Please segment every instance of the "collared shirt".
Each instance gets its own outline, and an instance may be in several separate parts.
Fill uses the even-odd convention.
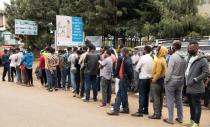
[[[151,54],[145,54],[147,55],[143,55],[139,61],[136,67],[136,71],[139,72],[140,72],[139,77],[139,79],[148,79],[152,78],[152,72],[153,60],[151,56],[149,55]]]
[[[112,72],[113,68],[112,70],[113,66],[111,57],[108,57],[104,59],[101,63],[102,69],[100,71],[101,76],[108,80],[111,80],[112,76]]]

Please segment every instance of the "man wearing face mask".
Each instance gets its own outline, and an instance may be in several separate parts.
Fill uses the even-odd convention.
[[[173,120],[174,108],[174,101],[176,104],[177,108],[177,112],[178,118],[175,120],[181,123],[183,119],[183,115],[182,96],[182,92],[184,84],[184,75],[187,63],[185,59],[185,55],[181,50],[181,45],[182,45],[180,41],[175,41],[174,43],[173,41],[173,45],[172,49],[173,53],[170,57],[169,63],[168,64],[168,68],[166,72],[165,81],[165,90],[167,99],[168,117],[167,119],[164,119],[164,122],[171,124],[174,124]]]
[[[187,89],[188,99],[189,99],[190,111],[191,118],[189,119],[191,120],[189,124],[190,126],[191,127],[198,127],[200,122],[201,112],[201,94],[205,92],[205,86],[203,81],[206,77],[207,78],[209,72],[208,63],[206,57],[201,53],[199,53],[199,46],[198,42],[193,41],[192,43],[191,41],[188,47],[189,58],[188,59],[188,65],[185,73]]]

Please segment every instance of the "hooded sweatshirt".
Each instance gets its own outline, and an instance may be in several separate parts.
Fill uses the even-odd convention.
[[[185,55],[184,53],[180,51],[176,51],[173,55],[171,55],[168,65],[168,67],[165,78],[165,82],[168,82],[172,80],[175,81],[184,81],[185,71],[187,63],[187,61],[185,59]]]
[[[152,81],[155,82],[160,79],[163,78],[164,78],[166,72],[167,66],[166,60],[165,58],[168,51],[166,47],[161,46],[158,54],[157,55],[156,61],[155,59],[154,61],[152,71],[152,77],[153,77]]]
[[[26,68],[28,69],[32,69],[33,62],[34,60],[34,56],[32,52],[27,52],[24,56],[22,61]]]
[[[209,67],[206,57],[201,53],[199,53],[195,58],[193,62],[191,64],[188,71],[190,72],[186,73],[187,90],[188,95],[189,94],[193,94],[204,93],[205,91],[204,79],[208,77],[209,71]],[[191,57],[189,57],[188,62],[189,63]],[[189,67],[189,64],[188,65]]]

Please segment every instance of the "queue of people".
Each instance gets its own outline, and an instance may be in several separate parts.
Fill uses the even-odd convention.
[[[116,116],[121,113],[130,114],[128,98],[128,91],[129,87],[135,91],[138,91],[139,97],[139,107],[136,113],[132,113],[131,116],[136,117],[142,117],[149,114],[149,99],[153,100],[153,114],[147,117],[150,119],[161,119],[164,100],[164,95],[166,96],[166,100],[168,111],[168,117],[162,120],[169,124],[174,124],[174,105],[177,107],[177,117],[175,120],[180,123],[189,125],[191,127],[198,127],[200,122],[201,114],[201,97],[205,94],[205,106],[209,107],[210,85],[209,64],[210,58],[199,51],[199,44],[195,41],[190,42],[188,48],[188,56],[181,51],[182,43],[178,41],[173,42],[172,51],[169,53],[167,48],[163,46],[158,46],[156,50],[149,46],[144,46],[144,52],[140,57],[136,51],[131,57],[131,55],[128,48],[120,46],[120,53],[116,56],[109,47],[102,47],[98,54],[94,45],[90,45],[86,47],[79,48],[75,47],[70,47],[66,50],[59,50],[57,54],[54,48],[48,47],[41,51],[38,68],[36,70],[36,74],[42,85],[50,92],[56,91],[60,89],[66,90],[70,90],[74,93],[73,97],[80,97],[85,102],[89,102],[91,98],[90,91],[93,90],[93,101],[98,101],[98,92],[101,91],[102,97],[102,103],[97,107],[104,107],[108,105],[113,105],[113,110],[112,110],[106,114]],[[4,67],[2,80],[5,81],[5,77],[8,72],[8,81],[14,81],[14,75],[16,75],[17,83],[24,83],[28,86],[33,86],[32,68],[34,56],[29,48],[26,53],[21,52],[18,48],[12,51],[12,54],[8,54],[7,49],[2,59]],[[191,116],[189,124],[183,121],[183,98],[184,88],[185,86],[190,109],[190,114]],[[114,78],[119,81],[118,88],[115,100],[113,104],[111,103],[113,83],[112,82]]]
[[[18,84],[24,84],[29,87],[33,86],[33,79],[32,72],[33,68],[32,68],[34,60],[34,56],[31,50],[31,48],[28,48],[24,51],[20,51],[20,48],[17,48],[9,50],[5,49],[4,51],[4,55],[2,57],[2,64],[4,68],[3,69],[2,81],[7,81],[5,80],[6,74],[8,78],[8,82],[15,82]]]

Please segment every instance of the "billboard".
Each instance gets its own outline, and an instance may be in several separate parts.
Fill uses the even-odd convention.
[[[56,36],[57,46],[77,46],[84,45],[84,41],[83,26],[83,22],[82,17],[77,17],[65,16],[57,15],[56,18]]]
[[[25,20],[15,19],[15,34],[22,35],[38,35],[38,26],[36,22],[34,21]]]

